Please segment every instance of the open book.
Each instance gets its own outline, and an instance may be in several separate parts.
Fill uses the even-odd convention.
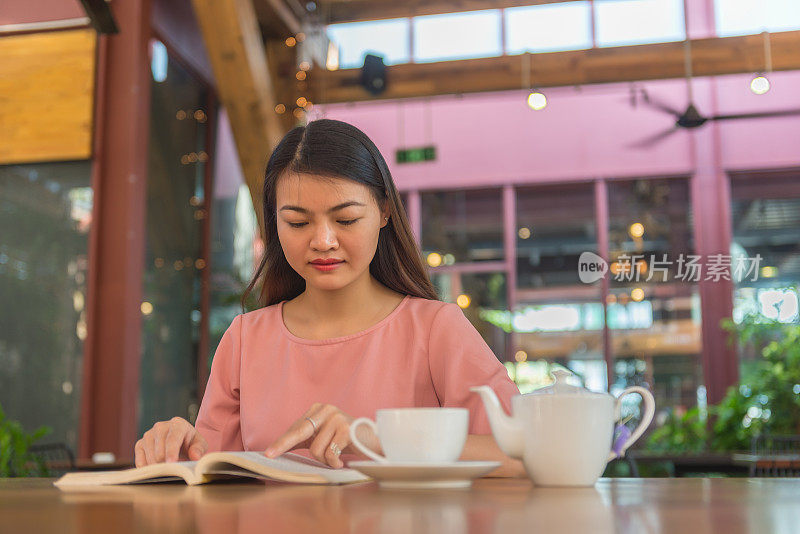
[[[260,452],[213,452],[205,455],[198,461],[189,461],[162,463],[124,470],[91,472],[68,473],[53,483],[60,487],[113,485],[120,484],[136,484],[183,480],[189,485],[203,484],[219,479],[242,478],[255,478],[297,483],[320,484],[343,484],[370,480],[370,478],[352,469],[334,469],[314,460],[292,453],[286,453],[275,459],[268,458]]]

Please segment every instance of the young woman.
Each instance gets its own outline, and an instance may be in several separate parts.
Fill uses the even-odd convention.
[[[333,467],[343,467],[346,460],[362,456],[350,445],[349,425],[358,416],[374,417],[377,408],[461,406],[470,409],[469,435],[461,459],[497,459],[504,463],[493,475],[524,476],[522,464],[505,456],[494,442],[480,398],[468,390],[475,385],[491,385],[509,412],[510,398],[519,392],[502,365],[456,305],[439,301],[428,277],[388,167],[373,142],[361,130],[341,121],[319,120],[290,130],[275,149],[267,164],[263,200],[265,254],[245,295],[260,283],[260,309],[236,317],[219,344],[195,427],[181,417],[155,424],[135,445],[136,466],[182,458],[196,459],[214,450],[260,450],[272,458],[292,449],[308,449],[313,457]],[[380,442],[363,426],[365,443],[380,452]]]

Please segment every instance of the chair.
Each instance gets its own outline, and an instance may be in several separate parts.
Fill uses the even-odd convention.
[[[73,453],[69,447],[63,443],[33,445],[29,448],[29,452],[42,460],[47,468],[50,476],[61,476],[67,472],[75,470],[75,458]]]
[[[753,437],[751,444],[751,454],[755,457],[750,466],[750,477],[800,477],[800,435],[776,436],[764,434]]]

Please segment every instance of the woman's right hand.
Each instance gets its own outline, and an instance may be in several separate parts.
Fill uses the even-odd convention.
[[[198,460],[204,455],[208,448],[207,442],[197,430],[185,419],[174,416],[171,420],[158,422],[153,425],[135,445],[135,466],[139,467],[162,462],[173,462],[181,459]]]

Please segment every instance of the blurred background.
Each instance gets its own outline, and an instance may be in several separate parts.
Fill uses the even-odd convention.
[[[478,0],[456,1],[315,0],[6,0],[0,8],[0,401],[7,432],[21,436],[47,425],[42,442],[60,444],[81,459],[103,450],[130,460],[134,441],[155,422],[178,415],[194,422],[218,340],[240,309],[239,299],[263,248],[257,207],[267,156],[291,127],[324,117],[351,122],[373,139],[389,164],[440,298],[458,303],[524,393],[549,384],[553,367],[567,367],[587,388],[617,394],[631,384],[651,388],[659,411],[642,449],[663,453],[742,450],[760,433],[800,434],[800,321],[797,284],[800,274],[800,3],[793,0]],[[588,284],[580,277],[584,251],[598,255],[609,271]],[[631,399],[622,410],[635,418],[639,404]]]

